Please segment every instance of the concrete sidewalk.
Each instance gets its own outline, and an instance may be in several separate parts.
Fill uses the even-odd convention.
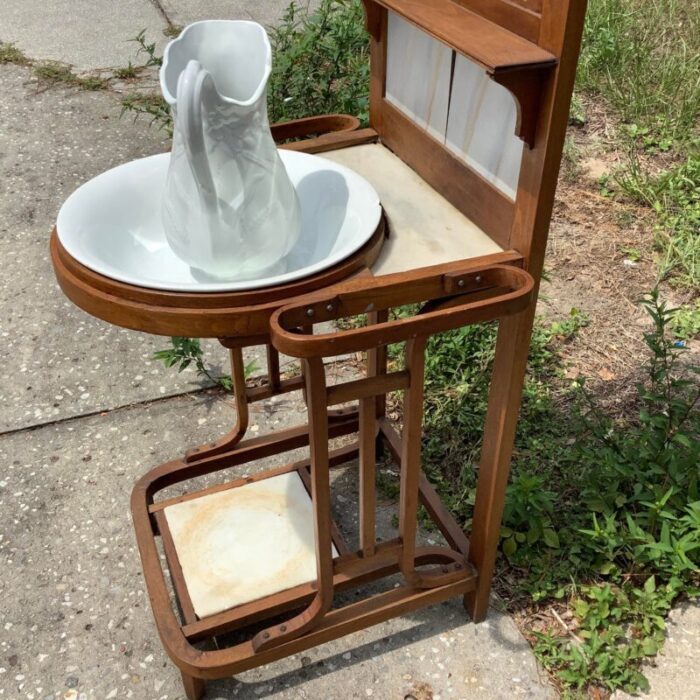
[[[278,21],[288,4],[287,0],[118,0],[52,0],[48,3],[37,0],[3,0],[0,10],[0,41],[14,43],[31,58],[39,60],[57,60],[71,64],[79,71],[125,66],[134,59],[135,45],[129,42],[140,30],[146,30],[147,36],[161,48],[168,40],[163,32],[174,26],[182,27],[192,22],[204,19],[242,19],[253,20],[269,26]]]

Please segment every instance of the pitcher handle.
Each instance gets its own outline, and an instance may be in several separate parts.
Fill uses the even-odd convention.
[[[212,202],[216,204],[217,198],[216,188],[209,164],[204,135],[204,122],[202,116],[202,94],[205,81],[210,77],[208,72],[198,61],[191,59],[178,78],[177,97],[177,117],[184,144],[194,177],[201,191],[206,198],[211,198]]]

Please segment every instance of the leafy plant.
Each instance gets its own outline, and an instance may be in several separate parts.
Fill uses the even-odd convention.
[[[126,95],[122,99],[122,115],[128,112],[134,113],[135,119],[142,115],[150,117],[150,124],[167,131],[168,135],[172,135],[173,126],[172,117],[167,103],[162,95],[154,93],[131,93]]]
[[[200,340],[181,337],[171,337],[171,348],[155,352],[152,358],[162,362],[167,368],[177,367],[178,372],[182,372],[193,364],[198,375],[204,378],[228,391],[232,390],[232,381],[230,375],[216,375],[206,366]],[[246,378],[258,369],[254,360],[244,365],[244,374]]]
[[[670,607],[670,596],[664,591],[657,591],[654,576],[647,578],[642,588],[620,587],[607,583],[582,587],[569,601],[576,615],[576,630],[563,635],[559,629],[545,633],[536,633],[535,650],[543,664],[555,673],[566,689],[581,689],[594,684],[610,691],[621,689],[630,692],[649,689],[648,682],[639,668],[644,659],[657,653],[663,642],[665,625],[664,618]]]
[[[683,341],[697,337],[700,333],[700,299],[696,299],[694,304],[687,304],[677,308],[671,321],[671,330],[674,336]]]
[[[556,495],[545,487],[543,477],[536,475],[523,473],[518,475],[508,487],[503,520],[509,525],[502,528],[501,533],[503,553],[510,558],[514,558],[519,546],[526,544],[530,547],[542,542],[549,547],[558,549],[560,545],[558,535],[552,524],[552,517]]]
[[[321,0],[316,10],[310,10],[308,4],[294,0],[287,8],[278,26],[269,30],[274,52],[274,59],[268,94],[270,117],[272,121],[284,121],[318,114],[339,112],[356,115],[364,122],[368,121],[369,99],[369,40],[364,28],[364,10],[360,0]]]
[[[138,45],[137,56],[145,53],[145,58],[140,67],[150,67],[152,66],[159,67],[163,64],[163,58],[156,53],[156,42],[148,42],[146,38],[146,30],[142,29],[131,41]]]
[[[633,690],[646,686],[639,664],[662,644],[665,614],[679,595],[696,595],[700,581],[700,508],[698,486],[700,465],[700,369],[687,363],[670,330],[678,312],[662,303],[656,290],[642,302],[655,326],[644,338],[649,352],[644,381],[638,385],[638,414],[625,420],[610,415],[597,405],[583,380],[554,392],[559,350],[588,320],[576,310],[557,323],[536,325],[512,465],[513,476],[507,491],[501,538],[502,556],[496,581],[502,595],[514,605],[567,599],[572,621],[570,630],[557,623],[545,634],[535,635],[535,650],[567,693],[591,687]],[[424,465],[445,503],[467,527],[471,521],[480,443],[496,329],[487,323],[432,338],[427,348]]]

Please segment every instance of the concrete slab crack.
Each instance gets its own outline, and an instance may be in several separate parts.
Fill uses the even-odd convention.
[[[137,401],[124,404],[111,408],[104,408],[66,416],[52,420],[47,421],[8,430],[0,431],[0,438],[6,437],[32,431],[39,429],[63,424],[100,415],[109,415],[141,406],[148,406],[165,402],[172,399],[180,398],[186,396],[193,396],[207,392],[218,391],[213,387],[204,387],[171,394],[164,396]]]
[[[163,6],[160,0],[148,0],[156,9],[168,25],[169,29],[175,26],[175,25],[170,18],[166,10]]]

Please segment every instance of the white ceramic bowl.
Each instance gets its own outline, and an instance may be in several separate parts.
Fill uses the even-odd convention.
[[[79,262],[98,273],[129,284],[156,289],[193,292],[242,291],[287,283],[332,267],[355,252],[371,238],[382,218],[378,194],[366,180],[350,169],[318,156],[282,150],[280,154],[299,196],[302,214],[302,231],[298,242],[282,261],[258,278],[225,280],[207,277],[178,258],[168,245],[161,220],[161,204],[170,155],[162,154],[129,162],[103,173],[79,187],[62,206],[57,219],[58,236],[66,251]]]

